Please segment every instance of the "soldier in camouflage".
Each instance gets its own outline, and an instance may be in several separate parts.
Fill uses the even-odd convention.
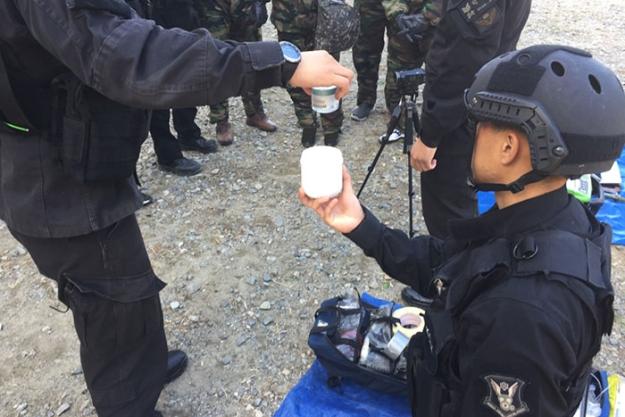
[[[301,51],[307,51],[315,49],[315,30],[317,19],[317,0],[272,0],[272,7],[271,20],[277,31],[279,40],[294,43]],[[304,147],[314,146],[316,138],[317,122],[315,114],[311,106],[311,97],[299,88],[287,88],[294,105],[299,125],[303,129],[301,140]],[[324,134],[324,143],[333,147],[337,144],[343,120],[343,112],[341,107],[335,112],[321,115],[321,122]],[[339,53],[333,53],[334,59],[339,59]]]
[[[263,40],[259,29],[267,21],[266,0],[193,0],[198,13],[201,26],[207,28],[213,36],[221,40],[233,40],[242,42],[257,41]],[[243,94],[242,99],[247,118],[246,124],[264,131],[273,132],[277,130],[277,126],[266,116],[261,99],[260,92]],[[234,137],[231,125],[229,121],[229,110],[228,101],[210,106],[210,122],[216,125],[217,141],[224,146],[232,144]]]
[[[357,106],[352,113],[352,119],[359,121],[365,120],[376,103],[379,66],[384,45],[384,33],[386,28],[388,39],[388,47],[387,70],[385,86],[385,99],[387,108],[390,113],[399,102],[401,97],[394,74],[398,70],[420,67],[423,63],[427,50],[427,37],[417,46],[409,42],[401,35],[402,29],[398,23],[398,19],[402,16],[421,12],[424,21],[432,27],[437,25],[441,17],[443,0],[355,0],[354,4],[360,14],[360,22],[361,26],[360,35],[353,49],[353,60],[358,76],[358,85]]]

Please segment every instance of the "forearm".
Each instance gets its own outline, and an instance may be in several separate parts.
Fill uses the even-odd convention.
[[[432,278],[432,270],[441,263],[443,242],[429,236],[420,236],[410,239],[404,232],[389,228],[383,224],[365,208],[365,217],[359,226],[350,233],[345,235],[362,249],[366,255],[375,259],[383,271],[391,277],[412,287],[424,294],[429,291]]]

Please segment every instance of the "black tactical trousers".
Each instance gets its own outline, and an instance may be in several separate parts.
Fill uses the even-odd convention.
[[[152,118],[150,128],[150,133],[153,139],[154,147],[158,162],[162,164],[171,164],[174,160],[182,158],[183,156],[178,142],[171,132],[169,123],[170,119],[170,110],[156,110],[152,112]],[[201,130],[195,122],[195,118],[197,113],[197,108],[182,108],[180,109],[172,109],[174,128],[180,141],[191,141],[201,135]]]
[[[166,372],[167,350],[161,307],[158,292],[165,286],[153,273],[135,216],[132,215],[104,229],[82,236],[67,238],[35,238],[11,232],[26,248],[41,272],[59,283],[59,298],[72,310],[76,331],[80,340],[80,356],[86,383],[99,417],[153,417],[156,403],[162,389]]]
[[[476,194],[466,183],[471,174],[471,161],[474,142],[474,132],[465,124],[444,136],[437,149],[435,157],[437,164],[435,169],[421,174],[420,179],[423,216],[430,235],[444,240],[448,235],[447,221],[454,219],[465,219],[477,216],[477,201]]]

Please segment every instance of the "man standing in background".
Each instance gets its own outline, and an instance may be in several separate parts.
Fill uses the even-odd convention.
[[[182,150],[198,151],[205,154],[216,152],[218,147],[216,141],[205,139],[201,134],[201,128],[194,122],[198,111],[195,107],[167,110],[153,110],[150,128],[150,133],[153,141],[159,169],[181,176],[191,176],[201,172],[201,166],[197,161],[183,157]],[[179,28],[190,31],[200,27],[199,19],[193,0],[153,0],[153,19],[160,25],[166,28]],[[173,124],[178,136],[178,141],[170,131],[170,112],[173,117]]]
[[[445,14],[434,32],[426,63],[426,81],[423,93],[422,128],[420,139],[415,142],[411,151],[412,166],[420,172],[422,207],[425,222],[430,235],[445,239],[448,235],[447,224],[449,220],[474,217],[477,213],[477,201],[475,192],[467,184],[467,179],[470,175],[470,162],[473,149],[474,135],[472,127],[468,125],[464,105],[464,90],[470,86],[477,71],[486,63],[497,56],[515,49],[530,12],[531,0],[449,0]]]
[[[198,13],[201,26],[209,30],[214,37],[221,40],[232,40],[242,42],[258,41],[262,40],[260,29],[267,20],[266,0],[220,0],[210,1],[194,0]],[[277,126],[269,119],[265,113],[261,99],[260,92],[246,92],[241,96],[247,118],[246,124],[266,132],[273,132],[277,130]],[[217,141],[223,146],[227,146],[233,143],[234,135],[229,119],[229,111],[228,101],[210,105],[210,124],[216,124],[216,133]]]
[[[357,106],[351,113],[352,120],[364,121],[374,107],[377,96],[378,76],[379,66],[384,46],[384,34],[386,29],[388,37],[388,46],[387,69],[385,84],[385,100],[387,109],[390,114],[400,101],[401,95],[396,82],[395,71],[422,67],[428,47],[428,32],[440,21],[443,0],[355,0],[355,8],[359,11],[361,28],[359,38],[353,49],[353,61],[358,75],[358,87]],[[405,29],[402,20],[405,15],[417,14],[421,16],[421,41],[417,44],[412,44],[401,34]],[[400,138],[398,131],[391,138],[396,140]]]
[[[316,0],[273,0],[271,19],[278,33],[278,40],[294,43],[301,51],[309,51],[315,49],[315,31],[318,7]],[[315,114],[311,106],[311,98],[301,89],[288,86],[288,91],[293,102],[299,125],[302,129],[301,143],[305,147],[313,146],[316,140],[317,122]],[[321,115],[321,122],[323,129],[325,145],[337,146],[343,120],[343,112],[341,106],[339,109],[331,113]],[[332,53],[333,57],[339,61],[339,53]]]

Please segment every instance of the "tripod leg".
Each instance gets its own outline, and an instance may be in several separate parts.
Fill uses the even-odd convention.
[[[398,125],[402,111],[403,103],[403,99],[397,107],[393,110],[391,118],[388,125],[385,139],[382,142],[371,164],[367,169],[367,173],[359,190],[357,194],[357,198],[359,198],[376,166],[379,159],[388,141],[389,136]]]

